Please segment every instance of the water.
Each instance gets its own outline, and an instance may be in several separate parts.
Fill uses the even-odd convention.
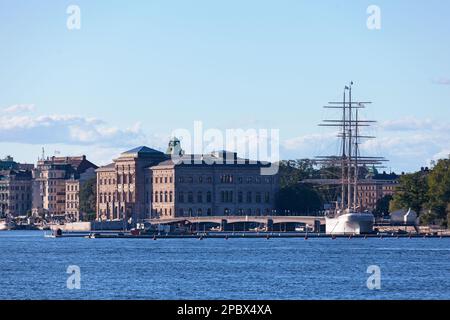
[[[123,239],[43,238],[43,232],[33,231],[0,232],[0,299],[446,299],[450,299],[450,239],[327,239],[217,239],[167,239],[154,241],[150,239]],[[68,265],[78,265],[81,271],[81,290],[68,290],[67,285],[67,269]],[[369,265],[378,265],[381,269],[381,290],[369,290],[366,284],[368,276],[367,269]]]

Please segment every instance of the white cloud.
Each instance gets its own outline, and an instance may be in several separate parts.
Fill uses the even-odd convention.
[[[436,78],[431,81],[435,84],[442,85],[450,85],[450,78],[446,77],[442,77],[440,78]]]
[[[333,132],[321,134],[309,134],[284,140],[282,146],[287,150],[301,150],[308,149],[312,146],[316,146],[323,143],[331,140],[332,139],[336,139],[337,133]]]
[[[63,115],[59,114],[51,115],[18,115],[11,111],[13,109],[17,111],[27,109],[25,108],[8,108],[11,112],[0,114],[0,142],[24,143],[29,144],[37,144],[41,145],[62,143],[70,145],[91,145],[104,146],[127,147],[138,145],[146,142],[146,138],[139,123],[135,124],[129,128],[123,129],[108,125],[102,120],[74,115]]]
[[[2,113],[15,113],[26,112],[30,112],[35,110],[35,108],[34,104],[17,104],[1,109]]]
[[[416,170],[423,166],[429,166],[431,161],[443,158],[448,157],[450,153],[450,122],[427,119],[420,119],[412,117],[405,118],[381,122],[375,128],[377,138],[364,141],[360,146],[360,149],[363,154],[373,156],[382,156],[389,160],[386,167],[399,171],[407,171]],[[339,144],[335,133],[331,132],[330,133],[305,135],[285,140],[281,144],[284,149],[282,152],[282,158],[298,158],[309,157],[317,155],[332,155],[339,152]]]

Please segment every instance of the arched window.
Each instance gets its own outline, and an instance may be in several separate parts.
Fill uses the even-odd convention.
[[[164,192],[160,191],[160,202],[163,202],[163,193]]]
[[[168,193],[166,190],[164,193],[164,202],[166,202],[167,204],[168,200]]]
[[[169,202],[173,202],[173,193],[171,190],[169,193]]]

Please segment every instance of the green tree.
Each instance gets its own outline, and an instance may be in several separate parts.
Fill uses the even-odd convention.
[[[447,218],[447,209],[450,204],[450,159],[443,159],[439,160],[428,177],[428,196],[429,200],[428,207],[432,213],[433,213],[437,220],[445,221]]]
[[[295,185],[306,179],[314,178],[318,171],[314,168],[316,164],[313,160],[307,159],[298,159],[296,160],[284,160],[280,162],[279,171],[280,183],[280,187],[282,188]]]
[[[277,196],[277,208],[280,210],[289,210],[296,213],[308,213],[317,211],[322,209],[323,205],[322,200],[319,194],[311,185],[303,184],[296,184],[298,185],[286,186],[281,188]]]
[[[390,211],[393,211],[401,209],[408,209],[410,208],[420,214],[426,207],[429,199],[428,186],[428,176],[429,172],[424,170],[415,173],[402,175],[399,180],[398,192],[394,195],[393,199],[390,203]]]
[[[447,221],[446,219],[447,228],[449,228],[450,230],[450,202],[447,207]]]
[[[390,204],[393,199],[393,196],[389,195],[387,195],[377,201],[375,210],[373,211],[374,215],[378,217],[382,217],[384,215],[389,213],[390,211]]]
[[[80,185],[80,212],[84,220],[90,221],[95,219],[96,207],[96,200],[97,194],[96,189],[96,177],[93,177]]]

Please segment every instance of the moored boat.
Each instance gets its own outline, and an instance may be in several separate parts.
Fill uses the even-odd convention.
[[[342,115],[337,119],[325,120],[322,126],[335,127],[339,128],[338,136],[341,142],[341,154],[337,156],[332,156],[318,157],[318,161],[332,168],[339,168],[340,176],[340,198],[336,203],[336,208],[325,217],[326,223],[326,233],[333,235],[346,235],[344,234],[356,235],[372,233],[375,220],[374,215],[370,212],[362,210],[360,195],[358,191],[358,186],[360,178],[360,169],[368,165],[375,167],[383,163],[385,159],[381,157],[373,157],[361,156],[359,148],[362,139],[370,139],[375,137],[360,134],[361,128],[370,126],[375,121],[367,120],[361,120],[359,114],[360,109],[364,109],[366,104],[370,104],[370,102],[364,102],[352,101],[352,89],[353,81],[349,85],[344,87],[343,101],[339,102],[329,102],[330,106],[325,106],[325,108],[338,109],[342,110]]]

